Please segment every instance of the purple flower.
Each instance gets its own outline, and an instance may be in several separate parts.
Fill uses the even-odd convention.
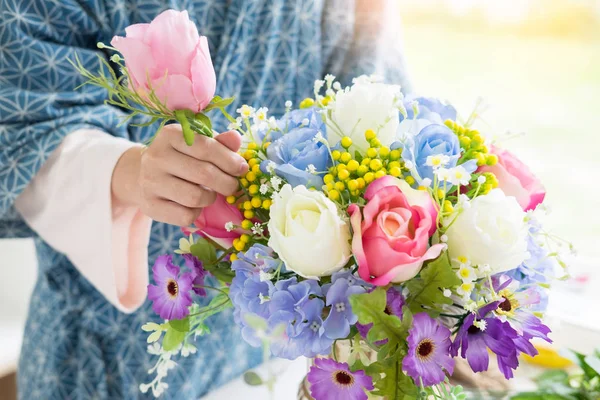
[[[326,305],[331,307],[329,314],[324,323],[325,335],[331,339],[339,339],[347,337],[350,332],[350,326],[355,324],[358,320],[357,316],[353,313],[349,301],[349,296],[356,294],[365,293],[365,289],[361,286],[355,285],[351,285],[347,278],[338,278],[327,288],[326,301]]]
[[[207,295],[205,288],[197,286],[205,286],[204,280],[207,274],[208,273],[204,270],[202,262],[196,257],[191,254],[184,254],[183,257],[185,261],[185,265],[189,268],[192,274],[193,282],[192,280],[193,290],[197,295],[204,297]]]
[[[400,291],[394,287],[390,287],[386,292],[386,304],[385,313],[389,315],[395,315],[401,320],[403,316],[403,308],[405,301],[404,297]],[[364,325],[356,322],[356,327],[362,337],[366,339],[367,335],[369,331],[373,324]],[[378,345],[384,344],[388,341],[385,339],[374,344]]]
[[[474,314],[468,314],[459,330],[454,342],[451,346],[451,356],[456,357],[460,348],[462,358],[466,358],[474,372],[479,372],[487,370],[489,365],[489,356],[487,348],[496,354],[499,368],[508,380],[513,377],[512,371],[518,367],[518,350],[515,342],[519,337],[517,331],[512,328],[508,322],[501,321],[491,313],[502,303],[498,301],[483,306]]]
[[[272,329],[282,324],[286,326],[285,337],[271,344],[271,351],[274,356],[289,359],[294,359],[300,356],[313,357],[319,354],[328,354],[333,340],[327,339],[324,335],[323,323],[321,316],[324,304],[322,300],[315,298],[322,295],[321,288],[316,280],[305,280],[298,283],[294,277],[285,281],[280,281],[276,283],[274,291],[268,304],[270,315],[268,322]]]
[[[364,390],[370,391],[374,389],[372,378],[366,374],[362,370],[351,372],[347,363],[339,363],[331,359],[317,358],[309,371],[307,378],[310,384],[310,389],[312,397],[316,400],[367,400],[368,397]]]
[[[163,255],[158,257],[153,267],[153,279],[156,285],[148,284],[148,298],[153,301],[152,308],[162,319],[181,319],[189,314],[188,308],[192,303],[191,291],[193,278],[191,273],[185,273],[180,275],[180,268],[172,263],[172,257],[169,255]]]
[[[451,343],[450,338],[450,330],[440,324],[425,313],[419,313],[413,316],[413,323],[408,335],[408,352],[403,361],[403,369],[418,383],[422,381],[423,385],[430,386],[438,384],[444,381],[446,376],[443,369],[452,374],[454,366],[454,361],[450,356],[449,351]]]

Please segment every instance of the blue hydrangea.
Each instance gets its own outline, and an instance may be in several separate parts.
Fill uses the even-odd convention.
[[[232,263],[232,270],[236,273],[232,281],[229,294],[234,306],[234,320],[242,329],[242,333],[246,336],[249,330],[244,315],[251,313],[266,319],[269,317],[269,309],[268,300],[276,288],[271,281],[267,279],[269,274],[276,270],[281,260],[273,259],[274,253],[270,248],[259,244],[255,244],[245,253],[240,253],[239,258]],[[257,346],[261,343],[254,340],[247,340],[252,344]]]
[[[450,104],[448,104],[436,98],[422,97],[416,97],[408,96],[404,101],[407,113],[407,119],[414,119],[414,111],[411,102],[416,101],[418,105],[418,113],[417,118],[422,119],[426,119],[434,123],[440,124],[449,119],[455,121],[457,117],[457,110]],[[401,115],[401,121],[403,118]]]
[[[268,172],[268,165],[273,166],[276,174],[284,179],[293,186],[301,185],[320,188],[323,184],[322,174],[332,163],[327,145],[316,136],[320,135],[326,139],[326,128],[321,117],[313,107],[309,109],[295,110],[282,117],[277,123],[282,132],[273,131],[268,139],[271,143],[267,150],[267,159],[261,163],[261,171]]]
[[[366,293],[365,289],[356,278],[348,273],[336,273],[332,278],[332,283],[326,287],[326,305],[330,307],[329,314],[324,323],[324,334],[331,339],[338,339],[347,337],[350,332],[350,326],[355,324],[358,320],[357,316],[353,313],[349,301],[350,295]]]

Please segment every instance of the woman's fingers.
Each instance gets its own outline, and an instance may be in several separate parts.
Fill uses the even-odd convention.
[[[166,154],[162,161],[165,171],[176,177],[197,185],[201,185],[225,196],[231,195],[235,193],[239,190],[239,184],[236,178],[224,172],[219,168],[210,162],[195,159],[195,158],[174,151]]]
[[[145,189],[152,193],[146,193],[150,196],[154,196],[168,200],[189,208],[200,208],[209,206],[216,200],[216,193],[211,190],[171,175],[166,175],[163,179],[152,181]]]
[[[246,162],[242,156],[231,150],[225,145],[214,139],[199,135],[196,135],[193,146],[189,146],[179,137],[177,138],[173,136],[171,143],[174,149],[181,153],[202,161],[205,161],[214,165],[227,174],[234,176],[241,176],[246,172],[248,167]],[[235,143],[228,143],[233,140],[226,135],[225,142],[233,145]]]
[[[156,197],[146,197],[141,209],[144,214],[151,216],[152,220],[178,226],[191,226],[200,214],[202,210],[201,208],[192,208],[186,207],[172,201]]]

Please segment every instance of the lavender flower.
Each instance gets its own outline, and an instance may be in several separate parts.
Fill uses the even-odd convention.
[[[172,263],[172,257],[169,255],[161,255],[157,259],[153,267],[153,279],[156,285],[148,284],[148,298],[153,301],[152,308],[161,318],[170,320],[183,318],[189,314],[188,308],[192,303],[191,291],[193,278],[191,273],[185,273],[180,275],[180,268]]]
[[[364,390],[370,391],[374,389],[372,378],[367,375],[362,370],[351,372],[347,363],[339,363],[331,359],[316,358],[307,376],[310,385],[311,394],[315,400],[367,400],[368,397]]]
[[[431,386],[443,382],[446,376],[443,369],[452,374],[454,366],[454,361],[450,356],[449,351],[451,343],[450,338],[450,330],[444,327],[425,313],[419,313],[413,316],[413,325],[409,331],[408,342],[408,353],[403,360],[403,369],[417,382],[422,382],[426,386]]]
[[[192,280],[193,290],[197,295],[204,297],[207,295],[205,288],[199,287],[205,285],[204,280],[207,274],[208,273],[204,270],[202,262],[196,257],[191,254],[182,254],[185,261],[185,265],[189,268],[192,274],[193,282]]]
[[[451,356],[456,357],[460,348],[462,358],[466,358],[474,372],[479,372],[487,370],[489,366],[489,356],[487,348],[496,354],[499,368],[508,380],[513,377],[512,371],[518,367],[518,352],[515,342],[519,337],[518,333],[512,328],[508,322],[503,322],[491,313],[502,303],[498,301],[483,306],[474,314],[470,314],[465,318],[451,347]]]

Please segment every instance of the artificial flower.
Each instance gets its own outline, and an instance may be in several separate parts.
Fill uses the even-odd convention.
[[[359,285],[353,284],[346,279],[341,278],[337,278],[332,284],[327,287],[326,298],[326,305],[330,307],[330,311],[324,323],[325,335],[332,339],[339,339],[347,337],[350,332],[350,327],[356,323],[358,319],[356,315],[352,312],[351,306],[349,302],[349,296],[357,294],[361,294],[365,292],[365,288]]]
[[[180,274],[180,268],[172,263],[172,257],[169,255],[161,255],[157,259],[152,269],[154,284],[148,284],[148,298],[153,302],[152,307],[154,311],[163,319],[181,319],[188,315],[189,311],[188,307],[192,304],[191,290],[193,277],[191,273],[186,273]]]
[[[207,295],[206,290],[203,286],[205,285],[204,280],[208,273],[204,270],[202,262],[196,257],[191,254],[187,253],[182,255],[186,265],[191,272],[192,276],[192,283],[193,287],[192,290],[198,295],[203,297]]]
[[[460,156],[461,150],[458,138],[449,128],[441,124],[432,124],[425,127],[413,137],[409,137],[403,145],[403,158],[412,164],[411,173],[418,183],[427,178],[434,182],[434,168],[427,164],[427,158],[431,156],[447,156],[447,162],[445,167],[449,169],[455,167]],[[470,168],[469,173],[473,171],[476,167]]]
[[[448,249],[451,258],[466,257],[474,266],[489,265],[493,274],[517,268],[527,257],[527,225],[525,221],[525,214],[519,205],[513,197],[507,197],[500,189],[495,189],[485,195],[479,196],[470,202],[470,207],[463,207],[459,214],[448,217],[453,221],[446,233]]]
[[[308,190],[305,186],[297,186],[293,189],[291,185],[287,184],[273,198],[273,203],[270,209],[270,219],[267,226],[270,236],[268,244],[277,253],[288,269],[305,278],[326,276],[341,269],[351,256],[350,239],[350,229],[345,220],[341,217],[336,205],[321,192]]]
[[[421,382],[425,386],[430,386],[438,384],[444,381],[446,377],[444,370],[452,374],[454,366],[454,361],[450,356],[449,351],[451,343],[450,336],[450,330],[442,325],[432,318],[426,313],[418,313],[413,316],[412,326],[409,331],[409,335],[407,339],[408,345],[408,352],[403,360],[402,365],[407,374],[413,378],[415,382]]]
[[[271,143],[267,149],[267,159],[261,163],[262,172],[267,172],[267,165],[273,164],[274,172],[293,186],[304,185],[310,187],[320,188],[323,184],[322,173],[327,170],[331,163],[328,146],[324,140],[320,140],[318,135],[325,135],[319,127],[302,126],[288,130],[286,134],[282,135]]]
[[[489,366],[489,357],[488,348],[496,355],[499,368],[508,380],[512,377],[512,371],[518,367],[518,351],[515,342],[519,337],[517,331],[512,328],[508,322],[502,321],[492,314],[502,302],[497,301],[482,307],[474,313],[470,313],[463,322],[451,347],[451,356],[456,357],[460,349],[462,358],[466,359],[474,372],[486,371]]]
[[[522,208],[526,211],[535,209],[537,205],[543,202],[546,193],[544,187],[539,180],[524,163],[519,160],[515,155],[508,151],[491,145],[490,152],[498,157],[498,162],[492,166],[483,166],[479,171],[493,173],[498,181],[498,186],[506,195],[515,197]]]
[[[198,233],[211,239],[225,249],[231,248],[233,244],[234,239],[239,238],[242,233],[248,233],[240,227],[244,217],[240,210],[233,204],[229,204],[223,195],[217,194],[215,202],[207,207],[203,208],[200,214],[194,223],[194,227],[186,228],[183,229],[185,234],[194,233]],[[232,224],[236,228],[230,229]]]
[[[407,118],[411,119],[415,118],[415,112],[414,108],[416,108],[418,112],[417,118],[429,120],[435,123],[441,124],[448,119],[455,121],[457,117],[457,110],[450,104],[446,103],[439,99],[426,97],[421,97],[407,96],[404,102],[407,113]],[[416,102],[416,107],[413,107],[413,102]]]
[[[372,378],[360,370],[351,372],[347,363],[340,363],[331,359],[323,358],[315,358],[314,365],[310,368],[307,379],[310,384],[310,389],[312,397],[316,400],[367,400],[368,397],[364,390],[370,391],[374,389]]]
[[[115,36],[110,43],[123,55],[129,75],[131,86],[143,97],[148,97],[148,92],[153,91],[158,98],[170,110],[181,110],[186,109],[196,112],[203,110],[210,102],[214,96],[216,87],[216,77],[210,54],[207,38],[199,35],[196,25],[190,20],[187,11],[166,10],[149,23],[131,25],[125,29],[126,37]]]
[[[437,214],[431,198],[427,192],[414,190],[406,182],[386,175],[370,184],[365,193],[366,204],[362,210],[355,204],[350,205],[349,210],[354,234],[352,241],[352,248],[359,267],[358,272],[362,279],[375,285],[383,286],[393,282],[402,282],[412,278],[419,272],[424,262],[438,257],[445,245],[441,244],[429,245],[429,240],[435,229]]]
[[[365,151],[369,146],[364,134],[369,129],[377,132],[377,137],[383,146],[389,146],[395,140],[396,132],[399,122],[399,114],[396,102],[401,94],[399,86],[386,84],[359,77],[351,88],[345,91],[341,91],[336,94],[334,103],[331,107],[331,118],[327,120],[328,128],[327,138],[331,146],[336,146],[343,136],[352,138],[352,149]]]
[[[403,315],[403,307],[405,303],[404,297],[400,291],[391,285],[386,292],[386,306],[384,312],[389,315],[393,315],[397,317],[402,321]],[[355,325],[359,333],[362,337],[366,339],[369,331],[373,325],[372,323],[364,325],[357,322]],[[374,344],[379,345],[386,343],[387,339],[383,340]]]

